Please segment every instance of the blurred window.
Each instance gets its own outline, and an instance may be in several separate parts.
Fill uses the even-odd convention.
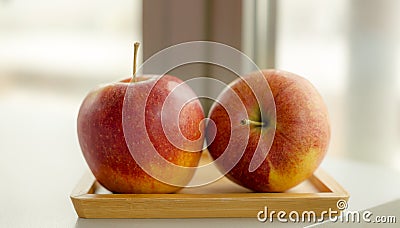
[[[131,74],[132,50],[132,42],[141,41],[142,33],[142,1],[132,1],[118,0],[114,1],[94,0],[81,1],[73,0],[36,1],[16,0],[2,0],[0,4],[0,77],[5,77],[5,75],[27,79],[38,77],[53,78],[58,77],[84,80],[88,78],[96,83],[106,81],[112,81]]]

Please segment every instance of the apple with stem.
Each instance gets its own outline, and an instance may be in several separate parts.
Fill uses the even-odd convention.
[[[166,168],[152,160],[148,148],[154,148],[162,158],[172,164],[183,167],[197,167],[200,158],[203,144],[203,131],[201,122],[204,118],[203,110],[198,99],[193,99],[181,106],[183,97],[196,97],[193,91],[179,79],[170,75],[157,76],[145,75],[136,77],[136,59],[139,43],[135,43],[133,71],[133,77],[114,83],[101,86],[91,91],[83,101],[78,114],[77,127],[79,141],[83,155],[89,167],[99,183],[109,190],[115,193],[172,193],[177,191],[190,181],[193,174],[193,169],[180,169],[179,172],[169,173],[164,177],[179,180],[172,182],[180,185],[171,185],[169,180],[160,180],[153,177],[137,163],[132,154],[142,155],[151,168],[163,172]],[[196,143],[189,145],[182,143],[178,146],[170,142],[165,129],[178,127],[184,139],[175,138],[176,143],[189,139],[196,141]],[[130,119],[136,119],[143,124],[145,131],[136,131],[137,126],[122,126],[130,121],[123,122],[123,118]],[[170,123],[162,120],[162,112],[174,114],[175,120]],[[133,132],[135,141],[127,140],[125,129],[130,129],[129,132]],[[128,107],[123,108],[127,96],[133,95],[128,93],[135,93],[130,103]],[[169,105],[165,106],[163,102],[169,97]],[[173,92],[179,86],[179,95]],[[150,145],[143,145],[145,139]],[[145,113],[144,117],[140,113]]]
[[[264,71],[247,75],[232,82],[229,86],[237,95],[245,107],[241,112],[233,113],[233,115],[247,116],[239,120],[233,116],[229,116],[224,107],[230,107],[235,105],[227,90],[220,95],[219,102],[214,104],[210,111],[209,117],[215,125],[206,129],[206,136],[208,141],[208,135],[215,135],[214,141],[209,142],[208,150],[213,158],[218,159],[223,153],[228,153],[227,158],[234,157],[239,153],[243,153],[239,161],[232,168],[228,158],[216,163],[217,167],[231,180],[240,185],[258,192],[280,192],[288,190],[311,176],[317,168],[326,154],[330,138],[330,127],[327,109],[321,96],[312,84],[305,79],[292,73],[276,70],[262,70]],[[252,89],[246,81],[266,80],[271,90],[275,106],[267,103],[259,103],[254,93],[254,87]],[[248,142],[236,142],[235,131],[244,131],[248,136]],[[244,152],[233,149],[227,149],[230,143],[242,143],[246,144]],[[254,155],[259,161],[260,165],[253,171],[250,166]],[[266,146],[273,136],[272,146]],[[258,89],[255,93],[264,93]],[[255,153],[258,147],[261,153]],[[253,84],[257,88],[257,83]]]

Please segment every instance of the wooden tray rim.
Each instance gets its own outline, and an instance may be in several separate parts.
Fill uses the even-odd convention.
[[[324,192],[312,193],[233,193],[189,194],[185,193],[165,194],[95,194],[94,191],[98,184],[93,174],[89,171],[86,172],[72,192],[70,196],[76,211],[79,217],[92,218],[188,218],[195,217],[199,218],[212,217],[252,217],[248,215],[253,215],[254,208],[258,201],[262,200],[278,204],[279,202],[286,201],[300,200],[304,203],[314,202],[316,198],[331,203],[340,199],[347,201],[349,197],[348,192],[328,174],[320,168],[308,179],[311,183]],[[193,201],[207,203],[220,202],[225,202],[224,200],[240,203],[244,201],[249,202],[249,206],[238,209],[231,209],[223,208],[222,204],[213,209],[217,212],[224,211],[225,214],[208,214],[205,207],[190,208],[186,207],[178,208],[174,208],[175,211],[182,212],[184,214],[160,214],[164,209],[156,209],[151,213],[145,212],[144,208],[140,209],[135,212],[125,211],[120,214],[115,214],[118,212],[106,212],[94,215],[95,214],[86,213],[87,205],[93,203],[101,205],[112,202],[123,207],[130,203],[152,203],[156,202],[160,204],[175,201],[182,203],[193,203]],[[193,216],[185,214],[188,209],[201,214]],[[233,212],[231,216],[225,212]]]

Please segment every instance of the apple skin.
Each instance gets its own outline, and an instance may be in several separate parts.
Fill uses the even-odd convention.
[[[150,93],[145,107],[134,106],[128,110],[131,118],[140,118],[140,113],[145,108],[146,117],[145,121],[147,132],[136,132],[138,139],[148,136],[150,140],[157,152],[167,160],[178,165],[188,167],[197,167],[201,154],[202,145],[197,145],[198,151],[190,152],[177,148],[169,142],[162,128],[160,113],[164,101],[174,88],[183,82],[174,76],[164,75],[157,81],[149,80],[150,76],[141,76],[136,78],[136,82],[130,85],[130,78],[119,82],[106,85],[96,88],[87,95],[82,104],[79,111],[77,128],[80,145],[86,162],[99,183],[109,190],[115,193],[172,193],[178,191],[181,187],[171,185],[158,181],[146,173],[136,162],[133,158],[126,143],[122,124],[122,117],[125,94],[129,85],[140,91],[155,85]],[[199,139],[203,142],[203,135],[200,123],[205,117],[200,103],[197,99],[191,101],[182,108],[179,117],[179,126],[184,136],[189,139]],[[192,171],[177,173],[171,173],[171,178],[180,178],[187,183],[193,175]],[[194,93],[189,86],[185,85],[181,91],[193,95]],[[139,153],[146,153],[139,145],[136,149]],[[143,95],[136,99],[147,99]],[[158,167],[154,164],[157,169],[162,169],[165,167]]]
[[[262,80],[263,75],[268,82],[275,102],[276,112],[276,129],[271,148],[259,167],[253,172],[249,172],[249,165],[258,143],[262,146],[267,142],[267,131],[274,119],[268,110],[274,107],[269,104],[261,104],[266,114],[261,118],[258,104],[253,93],[250,91],[250,87],[239,78],[231,83],[230,86],[240,98],[244,105],[249,119],[266,123],[264,127],[250,125],[247,131],[249,135],[249,140],[243,155],[235,166],[229,172],[229,162],[223,161],[215,163],[220,171],[226,174],[229,179],[242,186],[257,192],[283,192],[295,186],[311,176],[317,168],[326,154],[330,138],[330,127],[327,109],[321,96],[309,81],[295,74],[283,71],[273,70],[263,70],[262,74],[251,73],[243,78],[254,80]],[[219,104],[215,103],[210,112],[209,117],[216,124],[216,128],[206,128],[206,136],[216,134],[214,141],[207,147],[213,159],[219,158],[229,143],[238,143],[233,136],[231,140],[231,130],[241,126],[239,121],[231,123],[227,111]],[[220,97],[220,101],[231,106],[229,96],[222,93]],[[228,150],[224,153],[231,153],[231,157],[240,151]],[[265,154],[268,148],[261,147]]]

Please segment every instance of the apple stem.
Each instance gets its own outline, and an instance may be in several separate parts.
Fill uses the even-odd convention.
[[[241,124],[244,125],[252,125],[259,126],[263,126],[266,125],[262,122],[255,121],[247,119],[243,119],[242,121],[241,119]]]
[[[136,71],[137,55],[138,49],[140,44],[139,42],[135,42],[134,45],[134,53],[133,68],[133,76],[132,81],[135,82],[136,82]]]

